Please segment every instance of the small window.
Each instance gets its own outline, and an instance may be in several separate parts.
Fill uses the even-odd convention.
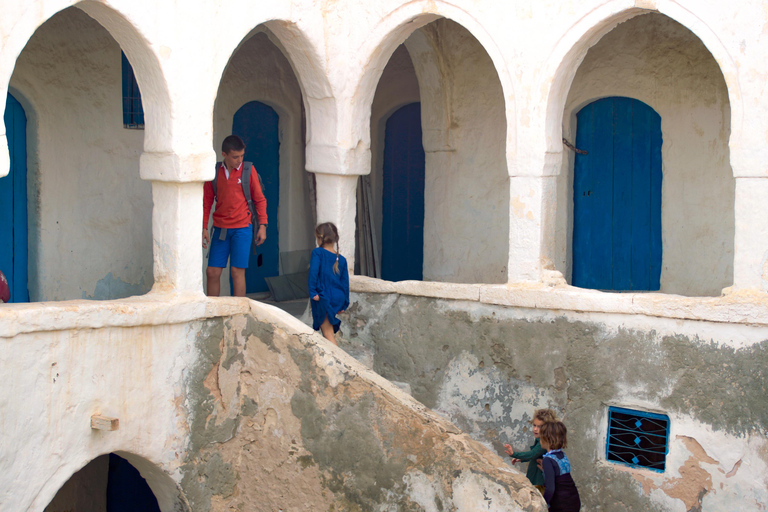
[[[130,129],[144,129],[144,115],[140,91],[132,68],[125,54],[121,51],[122,59],[122,85],[123,107],[123,119],[124,127]]]
[[[669,426],[669,416],[639,411],[613,407],[609,407],[608,428],[608,436],[606,450],[607,461],[645,468],[661,472],[665,471],[665,461],[668,450]]]

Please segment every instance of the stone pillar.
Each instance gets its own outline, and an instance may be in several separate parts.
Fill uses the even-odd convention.
[[[510,203],[508,282],[512,283],[524,281],[541,281],[543,269],[554,270],[554,260],[556,241],[557,182],[562,160],[562,152],[545,152],[543,158],[538,158],[538,153],[532,150],[526,155],[518,155],[517,166],[510,165]],[[526,169],[541,169],[540,174],[526,173]]]
[[[510,181],[510,208],[508,282],[512,283],[523,281],[539,281],[542,269],[543,227],[546,221],[544,206],[553,202],[555,186],[555,177],[549,176],[511,176]]]
[[[735,229],[734,252],[734,290],[750,290],[768,291],[768,177],[735,177]]]
[[[175,183],[152,181],[153,205],[152,228],[153,232],[154,284],[153,291],[202,292],[202,206],[203,186],[202,182],[182,183]]]
[[[316,173],[317,217],[317,223],[332,222],[338,227],[340,239],[339,246],[340,252],[347,260],[350,273],[354,268],[356,217],[356,189],[359,178],[357,174],[349,175]]]
[[[154,282],[153,291],[166,291],[203,293],[202,209],[203,183],[213,178],[214,172],[215,154],[210,151],[186,154],[147,152],[142,154],[140,164],[141,178],[152,182],[153,206],[152,224],[153,238]]]

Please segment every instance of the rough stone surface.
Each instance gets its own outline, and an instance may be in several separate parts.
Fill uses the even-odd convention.
[[[207,321],[196,337],[197,363],[185,374],[186,404],[190,425],[190,442],[182,469],[181,485],[194,511],[258,508],[264,510],[476,510],[472,503],[484,502],[487,510],[544,510],[543,502],[520,473],[508,470],[500,458],[365,369],[315,336],[296,335],[247,315]]]

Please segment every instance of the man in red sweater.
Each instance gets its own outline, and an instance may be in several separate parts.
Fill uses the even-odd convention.
[[[230,135],[224,139],[222,146],[223,160],[216,170],[217,190],[215,197],[212,182],[205,183],[203,205],[203,247],[211,246],[206,274],[207,278],[207,295],[212,296],[219,296],[221,275],[231,255],[230,264],[234,296],[245,296],[246,291],[245,270],[248,266],[253,234],[251,214],[242,187],[243,158],[245,151],[245,144],[238,136]],[[266,240],[267,216],[267,203],[254,168],[250,180],[251,197],[255,204],[259,225],[256,241],[256,245],[260,245]],[[213,232],[211,241],[208,232],[208,219],[215,198],[216,207],[213,214]]]

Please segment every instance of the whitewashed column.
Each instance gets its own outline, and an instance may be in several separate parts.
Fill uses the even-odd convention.
[[[202,261],[202,218],[203,182],[212,178],[215,159],[213,151],[207,153],[182,156],[173,154],[144,153],[141,158],[140,171],[142,179],[152,181],[153,207],[152,224],[153,238],[154,280],[153,292],[188,292],[203,293]]]
[[[350,273],[354,268],[356,217],[356,189],[359,178],[357,174],[349,175],[316,173],[317,217],[318,223],[333,222],[338,228],[340,237],[339,246],[340,252],[347,260]]]
[[[542,270],[554,258],[555,246],[555,223],[557,178],[559,173],[562,156],[560,152],[547,152],[543,158],[528,154],[528,158],[522,157],[522,161],[528,161],[527,165],[518,164],[510,167],[509,239],[508,283],[542,280]],[[538,170],[538,172],[527,172],[530,170]]]
[[[768,177],[735,177],[735,229],[734,252],[734,279],[733,290],[744,290],[749,289],[763,291],[768,291]]]

